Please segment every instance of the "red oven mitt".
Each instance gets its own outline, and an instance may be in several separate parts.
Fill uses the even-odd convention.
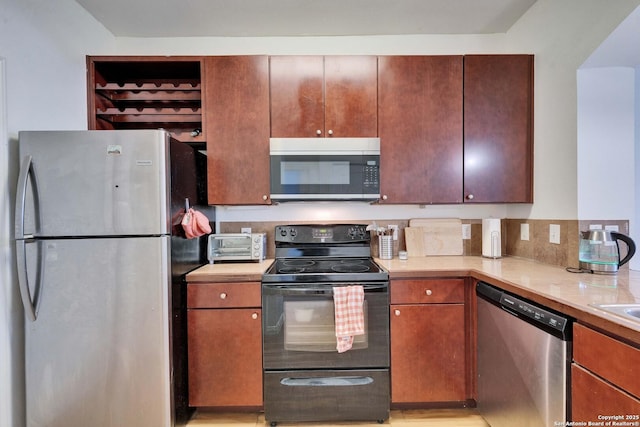
[[[185,232],[186,237],[189,239],[195,238],[211,233],[212,230],[210,226],[208,218],[200,212],[190,208],[185,214],[183,218],[181,223],[183,228]]]

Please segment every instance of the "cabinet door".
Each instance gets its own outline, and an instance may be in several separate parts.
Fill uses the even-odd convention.
[[[617,421],[635,423],[640,422],[640,400],[625,392],[608,382],[601,379],[574,363],[571,370],[571,394],[572,420],[576,422],[600,422],[602,416],[611,415],[621,415],[623,419]]]
[[[464,190],[465,202],[482,203],[533,203],[533,55],[466,55],[464,59]]]
[[[261,309],[204,309],[188,311],[188,353],[189,375],[189,406],[248,406],[253,407],[262,405],[262,362],[261,339]]]
[[[462,108],[462,56],[389,56],[379,58],[379,107],[378,115],[381,146],[381,195],[383,203],[415,203],[420,204],[443,203],[462,203],[463,183]]]
[[[423,304],[421,305],[392,305],[390,325],[391,331],[391,391],[392,403],[412,403],[462,401],[466,399],[465,380],[466,376],[465,325],[464,304]]]
[[[324,136],[324,60],[322,56],[271,56],[270,61],[270,85],[271,137],[309,137]]]
[[[270,203],[269,198],[269,95],[268,58],[264,56],[221,56],[205,58],[205,76],[203,84],[205,88],[207,143],[208,181],[208,197],[210,205],[245,205]]]
[[[346,137],[374,137],[378,136],[377,127],[377,56],[328,56],[324,58],[325,76],[325,136]]]

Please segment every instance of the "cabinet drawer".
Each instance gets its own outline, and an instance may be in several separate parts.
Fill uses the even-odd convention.
[[[631,346],[579,324],[575,323],[574,328],[574,361],[599,376],[640,398],[640,385],[638,381],[637,368],[640,364],[640,349]]]
[[[581,422],[595,421],[599,420],[602,415],[613,414],[629,417],[623,420],[631,423],[639,421],[635,418],[640,414],[640,401],[622,390],[599,378],[574,363],[571,369],[571,394],[572,418],[574,422]]]
[[[464,291],[464,279],[431,279],[427,280],[392,280],[390,286],[391,304],[410,304],[414,303],[418,304],[433,303],[464,303],[465,298]]]
[[[224,308],[247,307],[261,307],[261,282],[236,282],[234,283],[192,283],[187,285],[187,308]]]

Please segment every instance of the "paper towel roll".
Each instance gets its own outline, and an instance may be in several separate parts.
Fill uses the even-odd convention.
[[[490,218],[488,219],[483,219],[482,226],[482,256],[490,258],[501,258],[501,245],[502,241],[501,236],[501,219]]]

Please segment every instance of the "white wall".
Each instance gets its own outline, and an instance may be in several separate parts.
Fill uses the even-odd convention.
[[[635,124],[635,72],[633,68],[619,67],[617,68],[596,68],[582,69],[578,71],[578,138],[579,143],[578,156],[578,219],[633,219],[635,210],[635,165],[634,146]]]
[[[8,398],[12,393],[21,393],[22,387],[11,386],[20,382],[14,379],[20,371],[20,354],[18,350],[22,342],[20,334],[15,331],[20,329],[22,316],[18,314],[17,295],[15,287],[11,285],[14,277],[10,268],[3,268],[12,264],[10,233],[10,221],[9,214],[10,210],[9,185],[9,174],[0,174],[0,238],[0,265],[5,267],[0,269],[0,426],[13,426],[13,415],[19,408],[19,402]],[[0,170],[9,170],[7,126],[6,82],[5,75],[5,59],[0,57]]]
[[[634,147],[635,170],[634,177],[634,181],[635,185],[634,190],[634,215],[632,216],[631,235],[635,242],[640,242],[640,66],[635,68],[635,124]],[[634,256],[630,262],[630,268],[634,270],[640,270],[640,253],[638,257]]]
[[[638,202],[636,198],[639,187],[636,177],[639,166],[636,150],[637,106],[636,72],[634,68],[628,67],[601,67],[578,69],[578,118],[577,122],[578,136],[578,219],[591,220],[610,220],[629,219],[629,229],[619,231],[630,235],[635,242],[640,242],[640,232],[636,206]],[[633,257],[629,266],[635,270],[640,269],[640,257]]]
[[[25,129],[86,129],[86,102],[85,55],[94,53],[94,49],[105,54],[114,52],[115,38],[73,0],[0,0],[0,56],[3,60],[0,75],[0,308],[0,427],[24,427],[23,340],[23,316],[16,285],[11,237],[13,191],[17,174],[17,159],[15,143],[19,131]]]

